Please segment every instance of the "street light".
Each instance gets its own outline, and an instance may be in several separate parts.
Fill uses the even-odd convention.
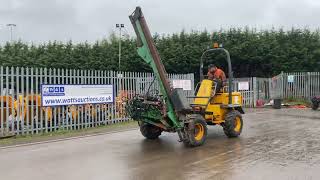
[[[119,53],[118,66],[118,70],[120,70],[121,58],[121,29],[124,28],[124,24],[116,24],[116,28],[120,29],[119,30]]]
[[[16,24],[14,24],[10,23],[12,24],[7,24],[7,25],[10,29],[10,40],[12,43],[13,37],[13,27],[16,27]]]

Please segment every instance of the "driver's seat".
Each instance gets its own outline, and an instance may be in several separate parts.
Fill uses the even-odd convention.
[[[201,83],[195,98],[193,104],[203,106],[207,106],[212,96],[213,97],[215,95],[216,91],[216,86],[214,82],[214,81],[207,79],[203,79]]]

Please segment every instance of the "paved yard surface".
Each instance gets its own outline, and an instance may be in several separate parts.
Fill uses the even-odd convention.
[[[207,141],[205,145],[197,148],[185,148],[182,143],[177,142],[178,138],[176,134],[164,133],[157,141],[145,140],[138,130],[134,130],[69,140],[16,147],[0,148],[0,173],[1,179],[20,180],[60,180],[64,179],[69,180],[96,180],[141,179],[149,180],[156,179],[250,179],[258,180],[263,179],[320,179],[320,111],[289,109],[281,110],[251,110],[244,117],[245,126],[242,134],[239,138],[233,139],[226,138],[221,127],[210,127]]]

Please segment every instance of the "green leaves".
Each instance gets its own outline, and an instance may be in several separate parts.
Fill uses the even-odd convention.
[[[222,43],[226,49],[230,52],[233,65],[233,69],[235,77],[246,77],[250,76],[267,77],[280,73],[282,71],[288,72],[297,71],[320,71],[320,40],[319,31],[311,31],[307,29],[292,29],[288,31],[284,31],[283,29],[258,31],[247,27],[243,28],[232,28],[228,30],[221,30],[210,33],[206,31],[201,32],[195,31],[188,33],[184,31],[170,35],[154,35],[155,43],[168,73],[194,73],[198,76],[200,60],[203,51],[209,47],[211,48],[214,42]],[[5,66],[38,67],[56,68],[79,69],[112,70],[118,70],[118,48],[119,38],[114,33],[107,39],[90,44],[86,42],[76,44],[71,42],[63,43],[55,41],[39,45],[27,44],[20,41],[11,44],[7,43],[0,48],[0,65]],[[121,71],[152,71],[149,67],[138,55],[136,51],[136,40],[128,37],[122,37]],[[206,57],[206,61],[205,68],[209,63],[214,63],[226,71],[227,66],[223,54],[216,53]]]

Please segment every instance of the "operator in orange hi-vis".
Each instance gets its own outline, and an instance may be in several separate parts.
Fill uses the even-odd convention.
[[[210,64],[208,67],[208,71],[207,76],[208,74],[208,79],[216,81],[218,83],[217,87],[217,91],[221,91],[220,90],[224,85],[225,87],[226,77],[224,71],[220,69],[216,66],[214,64]]]

